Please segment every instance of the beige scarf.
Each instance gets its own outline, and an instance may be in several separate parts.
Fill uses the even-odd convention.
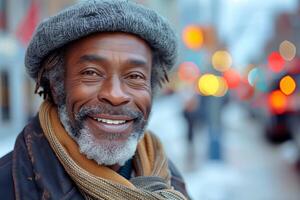
[[[83,194],[86,199],[102,199],[106,200],[127,199],[133,199],[142,200],[140,199],[159,200],[170,199],[179,200],[186,199],[181,193],[173,189],[170,185],[170,178],[167,161],[161,144],[157,138],[151,134],[145,134],[144,138],[139,143],[133,161],[137,178],[139,178],[135,181],[129,181],[108,167],[99,165],[92,160],[88,159],[79,152],[79,148],[76,142],[68,135],[63,127],[60,123],[56,107],[46,101],[40,106],[39,117],[42,128],[52,148],[67,172]]]

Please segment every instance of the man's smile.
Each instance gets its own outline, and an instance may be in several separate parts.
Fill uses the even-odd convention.
[[[95,131],[92,131],[96,133],[97,133],[96,137],[110,137],[106,134],[118,134],[123,135],[119,137],[123,138],[127,138],[132,134],[133,128],[134,119],[130,117],[126,116],[116,115],[99,115],[97,116],[89,116],[88,119],[88,127]]]
[[[92,118],[95,120],[99,122],[101,122],[109,124],[113,124],[117,125],[126,123],[126,120],[113,120],[101,118]]]

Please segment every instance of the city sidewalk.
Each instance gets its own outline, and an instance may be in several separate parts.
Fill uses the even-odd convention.
[[[186,126],[181,115],[181,101],[174,95],[158,99],[154,105],[149,127],[152,130],[159,136],[164,144],[168,155],[176,165],[182,173],[185,179],[189,193],[194,200],[300,200],[300,177],[293,168],[292,162],[294,158],[295,150],[290,142],[278,147],[271,146],[264,140],[263,136],[262,127],[257,120],[251,119],[245,111],[239,105],[231,103],[226,107],[222,113],[222,121],[224,125],[223,134],[223,149],[224,161],[209,161],[207,157],[208,141],[207,129],[204,127],[199,130],[194,141],[194,145],[189,145],[186,140],[185,132]]]

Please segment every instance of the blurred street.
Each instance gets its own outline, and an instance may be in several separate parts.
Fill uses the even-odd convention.
[[[232,103],[227,106],[222,114],[222,124],[224,125],[223,140],[223,146],[224,161],[209,161],[207,157],[208,141],[208,129],[202,126],[198,131],[191,147],[187,142],[186,135],[184,135],[186,126],[181,116],[180,102],[176,95],[168,97],[160,98],[154,105],[149,128],[159,135],[165,145],[168,155],[181,171],[187,183],[188,189],[192,198],[196,200],[298,200],[300,196],[300,177],[292,164],[295,158],[296,150],[292,143],[287,143],[278,147],[270,146],[263,137],[262,128],[260,122],[252,119],[242,107],[237,104]]]
[[[300,36],[300,0],[143,0],[131,0],[151,8],[158,12],[170,21],[178,37],[179,47],[179,55],[177,63],[169,74],[169,83],[164,84],[161,90],[155,98],[148,128],[160,138],[169,157],[183,174],[189,193],[194,200],[300,200],[300,194]],[[0,0],[0,157],[12,150],[17,136],[27,123],[29,119],[37,113],[42,98],[34,93],[36,85],[34,80],[31,80],[25,70],[24,59],[26,48],[39,22],[66,7],[82,0]]]
[[[182,173],[187,184],[188,191],[194,200],[298,200],[300,196],[300,177],[293,166],[296,153],[292,143],[287,143],[278,147],[273,147],[268,144],[263,137],[262,128],[260,122],[250,117],[243,107],[235,103],[228,104],[222,113],[221,117],[224,128],[222,150],[224,159],[217,161],[210,161],[208,158],[208,131],[205,126],[197,127],[197,131],[192,145],[188,144],[186,137],[186,125],[181,115],[182,109],[180,98],[176,95],[159,97],[154,103],[151,118],[149,124],[149,128],[160,137],[166,149],[165,149],[169,157],[176,165]],[[16,135],[12,134],[6,134],[6,137],[2,136],[0,142],[0,157],[12,149]]]

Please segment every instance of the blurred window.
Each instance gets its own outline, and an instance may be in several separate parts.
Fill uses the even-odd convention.
[[[6,18],[7,20],[6,16],[7,16],[6,10],[7,10],[6,8],[7,4],[7,0],[0,0],[0,31],[5,31],[7,27],[7,23]]]
[[[9,121],[10,119],[10,101],[9,96],[10,98],[9,89],[9,75],[7,71],[3,70],[4,71],[0,71],[0,113],[1,121]]]

